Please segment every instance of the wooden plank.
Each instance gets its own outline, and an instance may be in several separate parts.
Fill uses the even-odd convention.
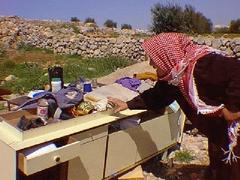
[[[128,172],[125,174],[119,177],[118,180],[144,180],[143,171],[141,165],[138,166],[129,172]]]
[[[7,145],[0,141],[0,180],[16,180],[16,152],[11,148]]]

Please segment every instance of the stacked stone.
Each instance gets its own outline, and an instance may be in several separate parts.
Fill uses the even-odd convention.
[[[92,27],[93,26],[88,27],[82,23],[77,23],[53,21],[26,20],[18,17],[0,17],[0,45],[4,48],[17,48],[20,44],[25,44],[37,47],[51,50],[55,53],[64,54],[76,54],[85,57],[103,57],[114,56],[123,57],[137,61],[142,61],[145,59],[143,49],[141,48],[141,44],[144,40],[143,39],[134,37],[134,31],[127,33],[123,30],[105,29],[101,29],[96,26]],[[223,51],[230,55],[240,57],[240,38],[228,39],[223,37],[219,38],[215,38],[211,36],[198,36],[193,38],[193,41],[199,44],[204,44]],[[119,34],[117,37],[110,37],[114,32]]]

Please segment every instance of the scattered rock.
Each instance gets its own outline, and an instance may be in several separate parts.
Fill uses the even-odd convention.
[[[164,161],[157,161],[151,160],[150,162],[146,162],[143,166],[145,180],[155,180],[159,178],[161,179],[170,180],[183,180],[187,179],[192,180],[204,180],[204,175],[207,168],[209,164],[208,151],[207,152],[208,147],[207,138],[198,133],[194,135],[194,136],[188,133],[184,133],[183,138],[183,140],[181,144],[181,151],[189,151],[193,153],[194,155],[194,159],[187,163],[174,160],[173,165],[173,167],[168,166],[168,162]]]
[[[17,79],[17,77],[13,75],[10,75],[6,77],[5,80],[6,81],[12,81]]]

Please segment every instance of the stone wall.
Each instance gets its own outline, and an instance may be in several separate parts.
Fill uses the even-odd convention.
[[[129,59],[140,61],[144,60],[144,53],[141,47],[141,44],[145,39],[134,38],[134,30],[127,34],[125,31],[100,29],[100,28],[93,26],[86,27],[83,23],[77,23],[45,21],[31,21],[16,17],[2,17],[0,20],[0,42],[3,48],[16,48],[22,44],[27,44],[41,48],[53,50],[54,53],[65,54],[77,54],[86,57],[95,57],[118,56],[125,57]],[[228,54],[240,57],[240,38],[229,39],[221,37],[222,38],[215,38],[211,36],[198,36],[193,38],[194,41],[199,44],[205,44],[224,51]],[[117,37],[111,37],[113,33],[117,33]]]
[[[233,39],[221,37],[219,38],[215,38],[211,36],[202,36],[194,37],[193,40],[194,41],[198,44],[201,44],[210,46],[216,49],[221,50],[225,52],[229,55],[231,56],[235,56],[239,58],[240,58],[240,36],[239,34],[239,38],[233,38]]]
[[[125,57],[129,59],[133,59],[139,61],[144,60],[144,54],[141,48],[141,44],[143,41],[143,39],[137,39],[132,37],[132,32],[131,35],[123,32],[119,34],[117,38],[110,37],[109,33],[110,34],[117,33],[112,30],[107,30],[105,29],[100,31],[100,29],[90,27],[86,27],[81,24],[67,23],[58,22],[46,23],[38,23],[30,21],[15,17],[4,17],[0,19],[0,41],[3,47],[8,48],[17,48],[19,45],[24,44],[32,45],[36,47],[48,49],[52,50],[56,53],[63,54],[76,54],[80,55],[84,57],[95,57],[118,56]],[[74,28],[78,28],[78,33],[73,32],[77,30]]]

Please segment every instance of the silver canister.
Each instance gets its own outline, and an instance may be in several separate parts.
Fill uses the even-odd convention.
[[[37,107],[37,115],[43,122],[45,126],[47,124],[48,116],[48,107],[49,105],[47,100],[43,98],[42,98],[38,100]]]

